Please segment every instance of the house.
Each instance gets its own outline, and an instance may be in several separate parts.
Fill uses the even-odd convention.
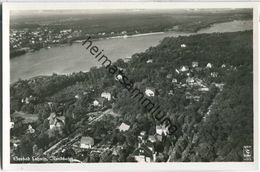
[[[126,61],[126,63],[130,61],[131,59],[131,57],[126,57],[122,60],[124,60],[125,63]]]
[[[192,62],[192,66],[193,68],[198,67],[198,63],[199,64],[197,61],[193,61],[195,62]]]
[[[109,102],[111,99],[111,94],[108,92],[102,92],[101,95],[101,97],[106,98]]]
[[[218,74],[217,72],[211,72],[211,77],[215,78],[219,75]]]
[[[223,64],[222,63],[221,68],[225,68],[226,66],[227,65]]]
[[[200,98],[200,96],[194,96],[193,99],[194,101],[199,102]]]
[[[13,139],[10,139],[11,144],[13,144],[14,148],[17,149],[17,147],[21,144],[21,140],[20,140],[15,137],[11,138]]]
[[[155,136],[151,135],[149,135],[148,138],[149,141],[153,143],[157,141],[156,140]]]
[[[205,87],[203,88],[199,88],[199,91],[205,92],[209,91],[209,88]]]
[[[186,46],[186,44],[181,44],[181,48],[185,48]]]
[[[186,92],[185,95],[186,99],[192,99],[192,94],[190,92]]]
[[[187,83],[190,84],[191,84],[195,82],[194,78],[190,77],[189,76],[186,80]]]
[[[27,131],[28,133],[33,134],[35,132],[35,128],[34,130],[33,127],[30,125],[29,124]]]
[[[92,121],[94,119],[91,115],[88,119],[88,121]]]
[[[186,84],[181,84],[181,87],[186,87],[188,85]]]
[[[96,106],[94,107],[99,106],[100,106],[100,105],[99,101],[95,100],[93,102],[93,106]]]
[[[126,71],[126,69],[121,67],[117,67],[118,70],[122,72]]]
[[[154,151],[155,147],[154,149],[154,144],[149,142],[147,142],[146,144],[145,142],[145,147],[146,145],[148,149],[150,149],[154,154],[155,149]]]
[[[140,146],[133,152],[133,156],[134,156],[136,161],[139,162],[151,162],[153,161],[155,156],[154,155],[153,151],[145,144],[144,144]]]
[[[122,148],[119,146],[115,146],[112,151],[112,155],[117,156],[118,156],[120,151]]]
[[[196,78],[195,81],[196,81],[196,85],[203,87],[207,87],[206,86],[203,82],[203,80]]]
[[[51,102],[49,102],[47,103],[51,111],[53,111],[53,103]]]
[[[10,122],[10,128],[14,128],[14,122]]]
[[[144,142],[144,138],[146,133],[145,131],[141,131],[139,136],[138,137],[140,140],[140,142]]]
[[[84,136],[86,137],[81,137],[80,144],[80,148],[86,149],[90,149],[94,144],[94,139],[91,137],[90,137]]]
[[[176,73],[179,74],[181,72],[177,69],[175,69]]]
[[[181,66],[180,70],[181,72],[185,72],[189,70],[189,67],[187,66]]]
[[[145,93],[148,97],[152,97],[155,96],[155,92],[154,89],[152,89],[146,88]]]
[[[145,131],[141,131],[140,134],[140,136],[145,136],[146,132]]]
[[[177,83],[178,82],[176,78],[173,78],[172,81],[172,83]]]
[[[215,82],[215,86],[218,88],[219,88],[220,91],[222,91],[224,86],[224,83],[218,83],[220,84],[216,83]]]
[[[156,128],[156,134],[161,135],[164,133],[166,135],[168,135],[168,128],[165,127],[165,125],[157,125]]]
[[[155,134],[155,138],[157,142],[158,141],[161,142],[162,140],[162,135]]]
[[[57,122],[63,122],[61,123],[65,124],[65,116],[58,116],[55,118],[59,121]]]
[[[212,64],[210,63],[209,62],[206,66],[206,68],[212,68]]]
[[[78,99],[81,97],[77,94],[76,96],[75,94],[75,98]]]
[[[173,90],[170,90],[168,94],[169,95],[174,95],[174,94]]]
[[[145,62],[147,63],[153,63],[153,59],[150,59]]]
[[[123,123],[117,128],[121,131],[125,131],[129,130],[130,126],[124,123]]]
[[[119,74],[120,75],[116,75],[115,78],[115,80],[118,81],[123,79],[123,76]]]
[[[29,98],[27,96],[25,99],[25,103],[27,104],[31,103],[29,101]]]
[[[63,116],[56,116],[56,113],[52,112],[48,118],[49,122],[49,128],[52,129],[56,129],[60,130],[61,133],[62,131],[61,129],[64,127],[65,123],[65,117]]]
[[[54,128],[55,126],[55,121],[56,115],[53,111],[48,118],[49,122],[49,125],[50,129]]]

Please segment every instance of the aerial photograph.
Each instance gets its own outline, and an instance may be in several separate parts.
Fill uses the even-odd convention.
[[[102,9],[36,10],[10,10],[9,38],[10,56],[10,121],[10,163],[16,164],[27,163],[135,163],[182,162],[254,162],[253,89],[253,8],[202,8],[164,9]]]

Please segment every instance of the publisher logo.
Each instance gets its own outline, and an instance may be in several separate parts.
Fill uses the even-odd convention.
[[[252,159],[252,147],[250,146],[244,146],[243,149],[243,157],[245,161],[251,161]]]

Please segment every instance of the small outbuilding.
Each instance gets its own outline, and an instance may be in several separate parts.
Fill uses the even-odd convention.
[[[81,137],[80,144],[80,148],[86,149],[90,149],[94,144],[94,139],[91,137],[90,137],[84,136],[86,137]]]

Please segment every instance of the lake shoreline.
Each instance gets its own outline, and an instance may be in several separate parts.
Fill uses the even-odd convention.
[[[140,36],[147,36],[157,34],[162,34],[170,32],[192,34],[196,34],[201,30],[209,28],[216,24],[226,23],[236,21],[249,21],[247,20],[228,20],[224,22],[220,21],[216,21],[214,22],[201,27],[198,29],[191,31],[193,32],[189,31],[182,30],[184,31],[178,30],[158,31],[156,32],[146,32],[142,33],[132,34],[126,35],[128,34],[123,35],[113,36],[107,36],[96,38],[94,38],[91,40],[96,41],[109,39],[113,39],[130,38]],[[75,38],[75,40],[74,40],[69,43],[66,43],[52,44],[48,46],[55,47],[70,46],[74,43],[82,43],[85,39],[80,38],[80,39]],[[22,54],[14,56],[10,56],[10,59],[17,58],[28,53],[33,53],[38,51],[42,49],[46,49],[48,47],[44,47],[37,50],[35,50],[31,52],[25,52]],[[94,35],[94,37],[98,36],[99,35]],[[20,51],[19,49],[18,51]]]
[[[128,38],[134,38],[137,39],[137,37],[140,41],[140,37],[148,37],[150,40],[150,36],[153,36],[160,37],[160,40],[166,37],[171,37],[188,36],[196,34],[205,34],[205,33],[199,33],[199,31],[195,33],[189,33],[175,32],[169,31],[167,32],[156,32],[140,34],[136,34],[125,37],[125,38],[121,36],[112,37],[93,39],[91,40],[97,41],[101,41],[105,42],[114,40],[115,39],[122,41],[120,42],[124,41],[124,42],[128,40]],[[65,72],[57,72],[57,69],[56,71],[51,69],[47,71],[52,71],[51,73],[47,73],[46,74],[47,70],[44,74],[37,75],[30,77],[29,75],[27,78],[25,72],[23,77],[22,77],[18,71],[17,75],[18,74],[21,76],[15,78],[19,78],[18,79],[10,80],[10,82],[11,84],[17,82],[19,79],[20,78],[24,80],[29,80],[36,77],[49,76],[50,76],[54,73],[60,75],[70,75],[74,73],[80,72],[80,71],[84,72],[88,72],[89,71],[91,67],[87,67],[86,65],[86,69],[83,70],[78,67],[76,67],[80,70],[75,70],[72,72],[65,68],[68,66],[71,67],[71,65],[65,65],[63,71]],[[77,40],[75,45],[77,45],[78,49],[80,49],[79,43],[82,43],[83,40]],[[130,57],[134,54],[132,52],[130,56],[121,56],[120,59],[124,59],[124,58],[129,57]],[[238,21],[245,22],[250,22],[252,21],[244,20],[240,20]],[[66,46],[62,45],[64,46],[57,46],[59,47],[63,47],[67,48],[72,46]],[[241,31],[246,31],[248,29],[243,29],[242,27]],[[162,33],[163,34],[165,34],[165,36],[161,38]],[[100,68],[99,67],[101,66],[95,65],[93,66]],[[155,46],[152,42],[150,46]],[[135,53],[138,53],[139,51],[140,50],[136,50]],[[11,65],[11,68],[15,69],[16,68]],[[221,31],[218,33],[226,33]],[[118,58],[116,57],[117,55],[115,56],[116,60],[120,58]],[[41,62],[38,62],[40,63],[36,65],[41,65]],[[129,41],[128,42],[132,40],[133,39],[129,39]],[[226,23],[231,23],[229,22],[223,22]],[[107,56],[114,57],[110,55],[109,55]],[[235,20],[231,22],[236,22]],[[47,51],[50,51],[51,49],[50,50],[48,49]],[[239,31],[235,31],[233,32],[237,32]],[[211,33],[207,33],[206,34],[210,34]],[[67,60],[65,59],[63,58],[63,60]],[[47,60],[51,60],[52,61],[53,60],[49,59]],[[73,66],[77,66],[76,64]],[[34,60],[35,58],[31,59]],[[15,60],[14,58],[12,61]],[[33,73],[37,73],[37,70],[36,72]],[[19,63],[20,62],[16,63],[19,64]],[[209,29],[211,28],[210,26]],[[83,50],[84,52],[84,47]],[[67,70],[68,72],[65,71]]]

